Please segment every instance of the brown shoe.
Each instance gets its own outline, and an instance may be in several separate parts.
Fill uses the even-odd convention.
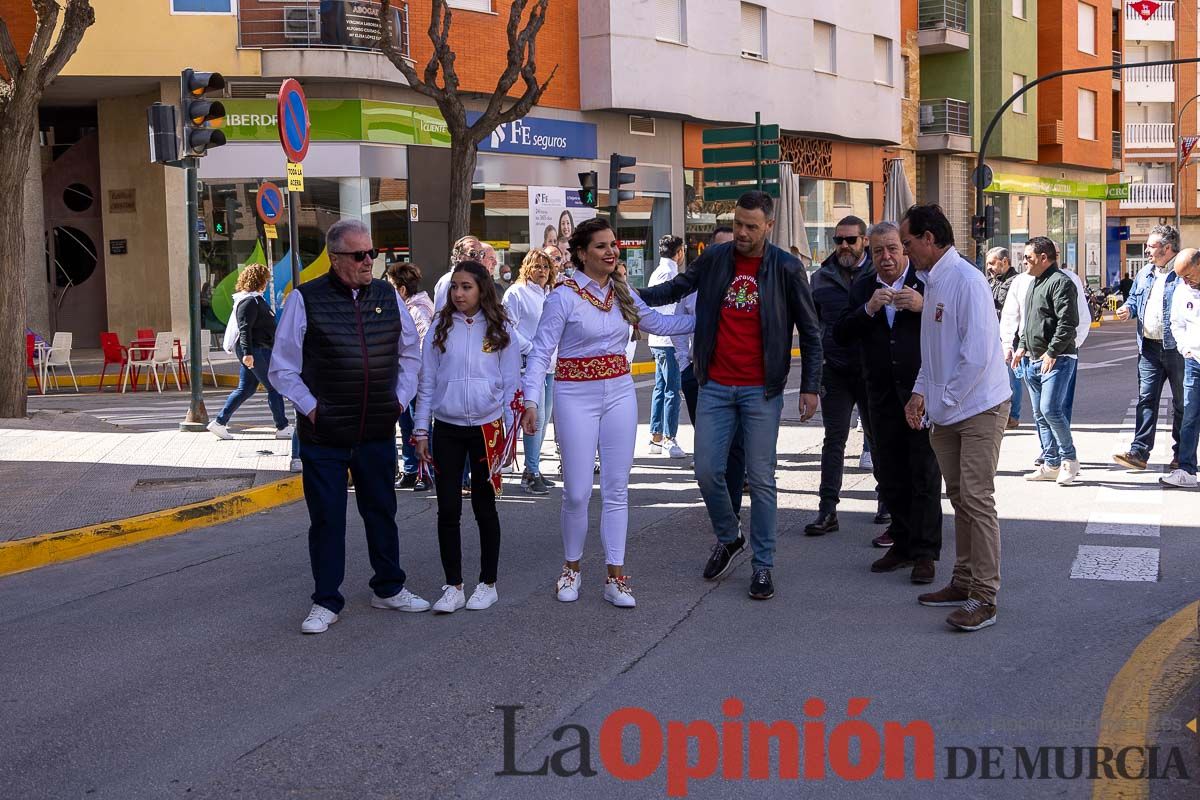
[[[1009,430],[1019,428],[1020,421],[1010,416],[1005,427]]]
[[[1113,455],[1114,462],[1129,469],[1138,470],[1143,470],[1147,468],[1148,463],[1147,459],[1140,457],[1131,451]]]
[[[890,527],[881,534],[871,540],[874,547],[881,548],[889,548],[893,546],[894,540],[891,538]]]
[[[910,579],[913,584],[928,584],[932,583],[935,577],[935,564],[933,560],[929,559],[920,559],[916,561],[911,573]]]
[[[946,620],[949,625],[963,631],[975,631],[995,624],[997,616],[997,608],[994,604],[986,603],[975,598],[969,598],[962,606],[951,613]]]
[[[951,583],[944,588],[935,592],[919,595],[917,599],[921,605],[933,607],[940,607],[959,606],[966,602],[969,596],[967,591]]]
[[[889,550],[889,552],[882,557],[871,564],[870,571],[874,573],[881,573],[894,571],[914,564],[913,560],[900,556],[893,550]]]

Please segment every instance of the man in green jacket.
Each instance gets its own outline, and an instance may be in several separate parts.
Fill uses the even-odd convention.
[[[1057,246],[1047,237],[1032,238],[1025,247],[1025,260],[1034,281],[1025,300],[1024,323],[1012,362],[1013,369],[1022,365],[1029,385],[1035,421],[1043,450],[1044,463],[1024,477],[1032,481],[1055,481],[1060,485],[1069,485],[1078,479],[1079,465],[1067,415],[1068,389],[1078,365],[1075,337],[1079,319],[1077,289],[1069,276],[1057,267]]]

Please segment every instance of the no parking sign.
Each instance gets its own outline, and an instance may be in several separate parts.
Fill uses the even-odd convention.
[[[284,197],[282,191],[274,183],[266,182],[259,187],[256,199],[256,209],[261,220],[266,224],[275,225],[282,219],[284,210]]]
[[[282,83],[279,94],[277,112],[279,139],[290,163],[299,163],[305,158],[310,142],[310,133],[311,119],[302,87],[296,79],[287,79]]]

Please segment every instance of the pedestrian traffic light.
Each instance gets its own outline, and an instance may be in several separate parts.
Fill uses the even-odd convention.
[[[986,206],[983,215],[974,215],[972,218],[972,238],[978,241],[986,241],[995,237],[999,214],[997,206]]]
[[[245,227],[241,220],[241,215],[242,205],[235,195],[231,195],[226,199],[225,206],[225,229],[223,233],[232,238],[239,231]]]
[[[219,129],[223,124],[226,111],[222,103],[205,97],[208,92],[223,89],[226,84],[219,72],[198,72],[189,68],[181,72],[181,102],[183,122],[182,157],[202,157],[211,148],[226,144],[226,136]]]
[[[581,188],[578,191],[578,196],[581,203],[585,206],[595,208],[598,203],[598,175],[596,171],[578,173]]]
[[[622,171],[623,169],[635,166],[637,162],[636,157],[613,153],[610,158],[609,189],[609,204],[615,207],[620,202],[634,199],[635,193],[631,190],[624,190],[619,187],[633,183],[636,179],[634,174]]]

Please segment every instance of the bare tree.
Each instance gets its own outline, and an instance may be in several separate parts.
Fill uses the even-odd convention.
[[[8,211],[0,214],[0,418],[23,417],[26,412],[26,371],[24,355],[24,333],[26,318],[25,274],[27,256],[24,215],[25,186],[33,140],[38,124],[38,107],[44,91],[75,52],[86,30],[95,20],[90,0],[32,0],[36,23],[29,48],[24,58],[18,53],[5,20],[0,16],[0,140],[0,192]],[[41,260],[42,254],[39,246],[33,256]]]
[[[433,52],[422,76],[418,75],[407,55],[398,49],[399,39],[395,30],[396,17],[391,8],[390,0],[382,0],[382,14],[384,22],[383,50],[414,90],[431,98],[436,102],[446,122],[451,139],[451,160],[449,229],[451,241],[469,233],[472,185],[477,159],[477,145],[499,126],[522,118],[536,105],[557,71],[557,64],[543,83],[538,82],[536,68],[536,38],[544,22],[549,0],[512,0],[507,21],[507,66],[500,75],[481,116],[469,126],[455,66],[456,55],[450,44],[452,14],[445,0],[431,0],[432,10],[428,35],[433,45]],[[524,82],[521,94],[515,97],[510,93],[519,79]],[[522,26],[527,7],[530,13]]]

